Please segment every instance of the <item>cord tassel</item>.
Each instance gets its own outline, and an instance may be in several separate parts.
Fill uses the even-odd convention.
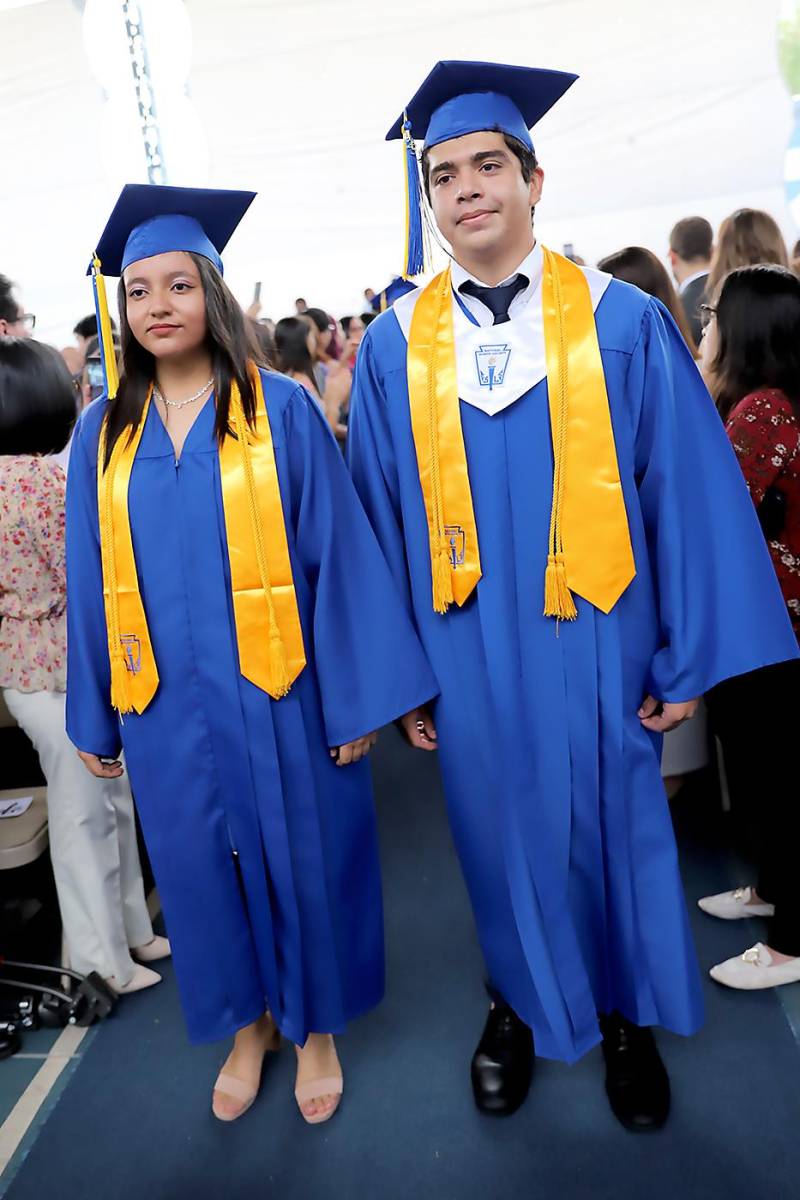
[[[446,540],[441,534],[433,553],[433,605],[434,611],[441,614],[446,613],[450,605],[454,601],[452,572]]]
[[[111,705],[119,713],[124,715],[134,711],[129,686],[129,673],[124,654],[118,644],[115,648],[110,646],[111,686]]]
[[[575,620],[578,614],[572,594],[567,584],[566,571],[563,554],[552,554],[548,555],[548,561],[545,576],[545,596],[544,615],[562,620]]]

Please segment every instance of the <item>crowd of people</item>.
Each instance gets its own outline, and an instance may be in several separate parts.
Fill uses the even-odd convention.
[[[59,351],[35,340],[35,316],[25,311],[17,286],[0,274],[0,683],[9,710],[37,748],[47,781],[53,866],[71,963],[81,972],[98,971],[122,994],[159,982],[151,963],[170,954],[170,942],[155,935],[147,913],[137,852],[131,792],[113,735],[105,748],[66,728],[67,663],[64,474],[85,474],[88,488],[72,503],[96,506],[97,470],[80,444],[68,450],[76,417],[106,388],[96,316],[77,321],[74,344]],[[654,251],[632,245],[600,259],[598,270],[654,296],[670,314],[713,399],[748,487],[795,633],[800,641],[800,245],[789,254],[776,222],[764,212],[741,208],[725,220],[716,234],[701,216],[681,219],[669,233],[668,270]],[[797,698],[796,662],[781,662],[716,683],[705,696],[712,727],[721,742],[736,802],[748,806],[759,831],[758,880],[699,902],[708,913],[728,919],[761,914],[773,920],[767,941],[713,968],[714,978],[733,987],[754,988],[800,980],[800,895],[792,878],[800,821],[789,799],[795,789],[790,755]],[[417,649],[399,614],[365,617],[339,569],[324,559],[331,545],[352,556],[352,572],[378,572],[366,543],[360,550],[332,524],[313,482],[302,475],[313,461],[321,473],[330,472],[341,520],[351,501],[336,489],[344,463],[330,464],[307,411],[286,416],[310,461],[289,455],[286,470],[306,530],[316,588],[334,588],[339,608],[329,636],[362,641],[374,664],[393,645],[384,673],[404,695],[387,703],[370,697],[370,721],[417,713],[410,737],[418,744],[437,741],[429,711],[419,706],[437,691],[423,667],[410,671]],[[364,332],[376,316],[375,292],[366,288],[363,311],[338,318],[298,297],[294,313],[272,322],[253,305],[244,318],[252,360],[299,383],[344,449]],[[329,1118],[342,1091],[332,1040],[311,1044],[367,1003],[361,999],[339,1011],[330,1006],[288,1028],[297,1045],[310,1047],[307,1067],[300,1054],[297,1097],[307,1121]],[[274,1047],[280,1017],[243,1001],[235,1049],[216,1085],[215,1111],[222,1120],[240,1116],[255,1094],[249,1055]],[[90,593],[99,539],[72,531],[72,553],[83,555],[81,604],[94,633],[77,617],[78,602],[72,599],[71,663],[97,653],[93,641],[103,621],[102,591]],[[345,765],[367,753],[366,728],[343,720],[328,740]],[[191,427],[174,424],[182,404],[166,399],[163,417],[178,459]],[[113,325],[114,350],[129,366],[132,340],[139,338],[131,317],[121,316],[122,340]],[[226,1033],[227,1026],[199,1008],[191,1016],[199,1036]],[[168,857],[155,813],[143,817],[155,859]],[[138,765],[141,794],[136,801],[147,809],[162,788]],[[324,638],[313,649],[323,707],[328,703]],[[153,617],[154,639],[163,658],[162,696],[175,670]],[[306,734],[299,725],[275,726],[276,741]],[[255,903],[259,898],[244,860],[238,870]],[[173,899],[174,922],[187,943],[183,909]],[[362,478],[358,491],[369,511],[371,482]],[[156,573],[160,560],[155,552],[142,569]],[[156,508],[147,521],[163,525],[164,510]],[[145,526],[133,529],[139,556]],[[159,457],[150,427],[148,456]],[[87,674],[85,663],[71,666],[76,678]],[[657,721],[655,700],[642,719]],[[199,974],[192,947],[182,952]],[[245,408],[246,376],[237,381]],[[686,437],[678,423],[669,436]],[[318,734],[316,714],[306,724]]]

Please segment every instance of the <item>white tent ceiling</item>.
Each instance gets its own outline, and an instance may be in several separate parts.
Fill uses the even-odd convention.
[[[537,219],[540,236],[554,245],[570,240],[588,260],[628,243],[643,243],[662,253],[673,220],[698,211],[714,222],[742,203],[768,207],[793,236],[781,189],[783,158],[792,122],[791,100],[778,73],[776,51],[777,0],[674,0],[658,6],[639,0],[407,0],[402,4],[380,0],[185,0],[192,29],[189,90],[208,144],[208,172],[201,178],[171,175],[169,182],[252,188],[260,194],[226,256],[228,279],[246,304],[256,279],[262,279],[264,312],[278,318],[299,294],[340,314],[352,310],[365,284],[380,287],[400,266],[402,211],[400,144],[382,142],[384,132],[435,60],[445,57],[518,62],[576,70],[582,78],[538,128],[535,143],[548,179]],[[80,0],[0,0],[0,269],[20,282],[27,307],[38,313],[40,335],[63,343],[76,319],[92,306],[84,267],[123,177],[142,178],[138,163],[110,165],[100,137],[105,97],[86,56]]]

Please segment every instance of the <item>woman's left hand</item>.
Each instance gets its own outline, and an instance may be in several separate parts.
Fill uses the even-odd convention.
[[[342,766],[357,762],[368,754],[372,746],[378,741],[378,732],[376,731],[356,740],[336,748],[331,748],[330,753],[332,758],[336,760],[336,766]]]

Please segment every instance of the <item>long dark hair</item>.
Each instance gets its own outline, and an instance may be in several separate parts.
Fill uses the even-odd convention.
[[[303,317],[287,317],[279,320],[276,325],[274,337],[278,367],[284,374],[297,373],[306,375],[313,380],[314,365],[307,343],[310,322]]]
[[[598,262],[598,269],[608,273],[616,278],[634,285],[662,302],[675,321],[693,356],[697,357],[697,349],[681,302],[665,268],[654,253],[643,247],[631,246],[609,255]]]
[[[233,382],[237,383],[246,420],[253,428],[255,421],[255,395],[246,369],[250,360],[261,366],[268,365],[243,311],[215,266],[203,256],[190,252],[190,256],[198,270],[205,297],[207,325],[207,345],[211,354],[216,404],[215,434],[220,444],[232,431],[229,425],[230,394]],[[127,319],[125,285],[121,278],[118,292],[121,350],[121,375],[118,395],[109,407],[107,440],[104,468],[108,465],[116,440],[128,429],[131,437],[139,425],[148,391],[155,376],[155,358],[134,337]]]
[[[721,415],[725,420],[734,406],[745,396],[758,389],[767,387],[781,390],[792,404],[796,417],[800,421],[800,279],[786,267],[765,264],[735,269],[723,281],[715,303],[718,347],[710,369],[710,387]]]
[[[77,416],[77,393],[70,373],[60,353],[51,346],[26,338],[0,338],[0,455],[35,455],[61,452],[66,444]]]

